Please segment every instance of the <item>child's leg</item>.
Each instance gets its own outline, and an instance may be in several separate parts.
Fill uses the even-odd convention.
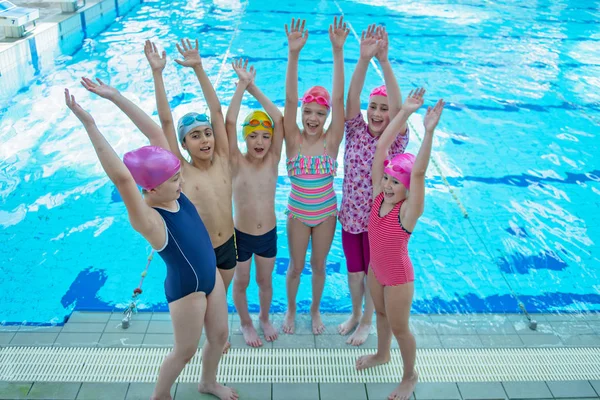
[[[386,312],[391,329],[398,342],[403,362],[404,371],[401,383],[398,387],[389,397],[396,399],[409,399],[413,392],[417,382],[418,377],[415,370],[416,350],[416,341],[409,328],[409,320],[414,290],[414,286],[413,281],[399,286],[389,286],[385,288],[384,293]]]
[[[248,311],[247,293],[250,277],[251,258],[246,261],[238,261],[235,271],[233,290],[233,298],[235,306],[240,318],[240,329],[244,337],[245,343],[252,347],[257,347],[262,346],[262,342],[259,337],[253,325],[252,320]]]
[[[337,219],[333,216],[316,226],[312,228],[311,247],[312,247],[311,254],[312,282],[312,301],[311,308],[312,326],[313,334],[320,334],[325,331],[325,327],[322,321],[320,311],[320,305],[325,282],[325,268],[327,256],[330,250],[334,235]]]
[[[207,298],[207,306],[204,320],[205,326],[206,341],[203,348],[201,381],[197,389],[202,393],[210,393],[222,400],[232,400],[238,398],[237,393],[232,389],[217,383],[216,379],[218,364],[221,358],[223,347],[227,341],[228,333],[228,326],[227,301],[222,279],[218,273],[216,279],[215,286],[211,294]]]
[[[173,384],[187,363],[196,353],[201,335],[207,306],[207,300],[204,292],[196,292],[170,303],[169,308],[173,326],[175,343],[174,348],[167,356],[164,360],[161,366],[156,386],[151,399],[154,400],[171,399],[170,390]]]
[[[288,268],[286,279],[286,286],[288,307],[283,326],[283,332],[293,335],[295,328],[296,304],[296,298],[300,281],[300,276],[304,268],[308,243],[310,238],[311,228],[295,218],[288,218],[287,221],[288,246],[290,255],[290,262]]]
[[[363,344],[366,340],[371,331],[374,308],[373,301],[370,294],[369,286],[367,280],[368,268],[370,260],[370,250],[367,231],[360,234],[361,247],[363,255],[364,277],[364,283],[365,287],[364,294],[364,311],[360,320],[357,328],[347,341],[348,344],[358,346]]]
[[[352,310],[351,316],[343,323],[338,326],[338,332],[342,335],[346,335],[355,328],[362,316],[362,309],[363,297],[365,289],[364,282],[366,277],[365,272],[363,252],[362,245],[361,234],[353,234],[342,230],[342,245],[347,264],[348,274],[348,283],[351,296]]]
[[[260,313],[259,316],[260,323],[264,333],[265,339],[270,342],[276,340],[278,336],[276,329],[272,325],[270,321],[269,314],[273,295],[272,280],[272,276],[275,264],[275,257],[267,258],[256,255],[254,257],[256,268],[256,277],[259,290]]]
[[[375,308],[377,329],[377,353],[359,357],[356,363],[356,369],[361,370],[389,362],[390,358],[390,353],[392,333],[387,317],[385,308],[384,291],[384,287],[377,281],[371,268],[369,268],[368,277],[368,284]]]

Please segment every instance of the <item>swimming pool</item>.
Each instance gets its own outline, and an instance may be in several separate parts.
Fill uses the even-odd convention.
[[[97,76],[110,82],[156,117],[151,73],[143,54],[143,43],[148,38],[167,48],[170,61],[165,72],[169,98],[176,118],[191,110],[204,108],[196,78],[171,60],[176,56],[175,41],[182,37],[199,38],[205,66],[224,105],[228,104],[236,84],[229,63],[233,57],[247,56],[258,71],[257,83],[279,106],[283,106],[287,51],[283,25],[293,17],[306,18],[311,35],[300,59],[300,92],[315,83],[331,87],[332,61],[327,26],[342,11],[358,35],[371,22],[386,24],[390,38],[390,58],[404,94],[419,84],[428,88],[427,104],[442,96],[448,103],[434,143],[435,161],[429,167],[426,211],[409,246],[416,272],[414,312],[518,312],[521,301],[529,312],[600,310],[600,264],[596,244],[600,239],[600,165],[593,155],[599,153],[598,126],[600,119],[600,9],[586,1],[488,2],[482,0],[458,3],[429,0],[394,5],[387,1],[224,1],[181,1],[144,3],[92,39],[71,57],[62,57],[15,96],[0,103],[0,219],[2,244],[0,251],[0,322],[59,322],[75,308],[84,310],[109,309],[126,305],[144,267],[150,246],[130,228],[122,201],[102,171],[84,130],[63,105],[62,88],[73,87],[81,104],[93,113],[101,130],[120,154],[146,143],[144,136],[114,107],[77,87],[80,76]],[[351,310],[339,224],[328,261],[322,311],[342,312]],[[288,260],[284,213],[289,185],[282,162],[276,201],[280,247],[274,277],[274,311],[285,311],[285,276]],[[164,263],[155,256],[144,284],[140,308],[164,309]],[[347,88],[358,56],[358,38],[351,33],[345,48]],[[306,269],[298,295],[299,311],[307,311],[310,300],[310,269]],[[418,150],[420,117],[415,117],[409,152]],[[372,66],[367,76],[365,91],[383,81]],[[251,309],[258,310],[257,286],[253,283],[248,291]],[[343,172],[341,168],[335,182],[340,202]],[[242,113],[257,105],[246,96]]]

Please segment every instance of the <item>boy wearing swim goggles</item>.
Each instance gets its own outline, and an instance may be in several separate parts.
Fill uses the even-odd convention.
[[[372,24],[362,34],[360,46],[360,57],[353,74],[348,93],[346,105],[344,168],[343,190],[339,218],[342,228],[341,238],[348,272],[348,282],[352,303],[352,314],[346,321],[338,326],[338,331],[342,336],[354,331],[347,340],[348,344],[359,346],[365,342],[371,329],[374,307],[366,283],[370,257],[370,248],[367,234],[368,222],[372,201],[371,168],[377,144],[384,130],[401,109],[402,100],[400,89],[388,58],[389,41],[385,28]],[[361,109],[361,93],[363,89],[367,71],[374,56],[378,60],[384,75],[385,85],[377,87],[371,91],[366,114],[366,122]],[[409,133],[406,122],[400,128],[390,148],[390,154],[404,153],[409,139]]]
[[[210,118],[206,115],[192,112],[187,114],[180,119],[175,129],[162,75],[166,62],[166,52],[159,53],[155,45],[147,40],[145,47],[145,54],[152,69],[159,117],[171,151],[181,160],[184,174],[186,179],[183,185],[183,191],[195,206],[206,226],[217,258],[217,267],[227,291],[233,278],[236,261],[236,253],[232,211],[232,190],[229,163],[229,148],[221,105],[214,89],[203,67],[196,40],[194,45],[188,40],[183,40],[176,46],[184,60],[174,60],[180,65],[193,69],[199,82],[210,112]],[[188,153],[190,161],[185,158],[179,149],[180,144]],[[224,351],[230,346],[228,342]]]
[[[233,287],[233,298],[236,309],[240,317],[240,329],[248,346],[259,347],[263,344],[254,326],[248,310],[247,290],[250,280],[250,269],[253,256],[255,263],[260,305],[259,322],[267,342],[271,342],[277,339],[277,331],[270,322],[269,313],[273,295],[272,277],[277,251],[277,234],[275,208],[275,196],[278,174],[278,166],[281,156],[283,141],[283,117],[280,111],[260,90],[254,82],[255,72],[253,67],[248,68],[248,61],[237,60],[232,65],[239,78],[237,86],[226,115],[226,127],[229,141],[230,163],[233,179],[234,220],[238,255]],[[238,147],[237,122],[243,96],[245,91],[254,96],[267,112],[253,111],[247,115],[242,125],[243,137],[246,143],[247,152],[242,153]]]

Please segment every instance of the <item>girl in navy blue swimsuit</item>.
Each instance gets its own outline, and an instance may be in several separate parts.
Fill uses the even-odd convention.
[[[67,105],[84,126],[105,172],[117,188],[125,204],[132,227],[146,239],[164,260],[167,267],[165,290],[174,329],[175,346],[162,363],[152,400],[171,400],[170,389],[186,364],[196,354],[203,327],[206,326],[206,342],[203,348],[202,361],[202,372],[198,390],[203,393],[210,393],[222,400],[236,400],[238,396],[234,389],[216,383],[216,372],[228,334],[227,304],[223,282],[216,270],[216,259],[208,233],[194,206],[181,191],[182,181],[180,160],[168,150],[167,140],[126,153],[122,161],[99,131],[92,116],[77,104],[74,97],[65,89],[65,100]],[[140,129],[161,129],[139,108],[116,92],[113,102],[126,113]],[[87,89],[104,97],[113,89],[103,84],[98,85],[84,78],[82,83]],[[138,185],[143,188],[144,196],[139,193]]]

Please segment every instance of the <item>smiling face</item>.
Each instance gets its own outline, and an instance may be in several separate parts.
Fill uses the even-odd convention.
[[[324,129],[324,125],[328,115],[329,111],[328,107],[315,102],[311,102],[302,105],[302,123],[304,131],[307,135],[319,135],[323,133]]]
[[[370,97],[368,110],[367,111],[368,127],[373,136],[377,136],[381,135],[390,122],[388,102],[387,97],[378,95],[375,95]]]
[[[265,129],[266,130],[255,130],[251,133],[245,138],[247,147],[247,152],[251,157],[261,159],[265,157],[271,146],[272,141],[272,137],[271,132]]]
[[[200,126],[195,128],[184,137],[183,146],[192,156],[202,160],[211,160],[213,155],[215,142],[213,130],[210,126]]]
[[[180,169],[179,171],[167,180],[155,188],[151,190],[145,192],[153,197],[154,201],[161,203],[172,201],[178,199],[180,196],[182,187],[184,180]]]
[[[384,202],[392,204],[396,204],[401,201],[407,197],[407,187],[398,180],[392,176],[385,173],[382,179],[382,190],[384,194]]]

